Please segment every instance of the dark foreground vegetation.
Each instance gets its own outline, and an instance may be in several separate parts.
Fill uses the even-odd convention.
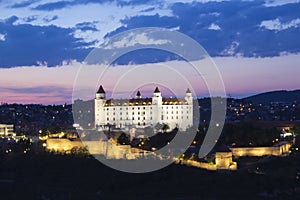
[[[273,199],[300,199],[300,154],[293,154],[287,157],[241,158],[239,162],[242,166],[237,172],[214,171],[208,171],[200,169],[173,164],[166,168],[155,172],[143,174],[130,174],[116,171],[105,166],[92,157],[83,155],[61,155],[51,154],[44,152],[35,152],[34,150],[27,154],[12,154],[8,156],[2,156],[0,163],[0,183],[1,199],[116,199],[185,199]]]

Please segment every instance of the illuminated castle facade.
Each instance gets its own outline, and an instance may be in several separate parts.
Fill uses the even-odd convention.
[[[137,92],[136,97],[131,99],[106,99],[106,93],[101,85],[96,93],[96,97],[94,101],[95,111],[95,124],[98,129],[103,129],[109,125],[113,125],[120,128],[130,127],[143,128],[149,126],[154,126],[158,124],[167,124],[171,130],[177,127],[182,130],[185,130],[193,125],[193,99],[191,91],[187,88],[186,94],[184,98],[174,98],[170,97],[166,98],[162,97],[158,87],[157,86],[154,92],[152,98],[143,98],[139,90]]]

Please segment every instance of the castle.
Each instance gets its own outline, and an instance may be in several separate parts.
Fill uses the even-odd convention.
[[[154,127],[158,124],[166,124],[170,130],[178,128],[184,131],[185,130],[193,125],[193,99],[191,91],[187,89],[185,97],[183,98],[162,97],[161,93],[158,87],[155,88],[152,98],[143,98],[139,90],[137,92],[136,97],[131,99],[106,99],[106,94],[101,84],[96,94],[96,98],[94,99],[95,113],[95,125],[97,129],[105,129],[109,124],[119,128],[133,127],[138,128],[144,128],[148,126]]]

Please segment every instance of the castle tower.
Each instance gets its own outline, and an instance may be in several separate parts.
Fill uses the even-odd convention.
[[[193,99],[192,94],[189,88],[188,88],[186,92],[185,100],[187,101],[189,105],[192,105],[193,103]]]
[[[156,87],[152,97],[153,120],[154,123],[152,124],[161,123],[162,123],[163,119],[163,115],[161,114],[162,106],[162,98],[161,93],[158,88],[159,87]]]
[[[158,87],[156,87],[152,98],[152,105],[162,105],[162,98],[160,90],[159,91]]]
[[[96,128],[100,126],[104,126],[105,124],[105,115],[103,113],[103,109],[105,105],[106,101],[106,94],[102,86],[101,84],[96,94],[96,97],[94,101],[95,111],[95,126]]]
[[[183,120],[182,125],[184,127],[188,128],[188,127],[193,125],[193,97],[191,92],[189,88],[188,88],[186,92],[185,99],[188,105],[185,105],[188,110],[187,111],[188,115],[186,119]]]

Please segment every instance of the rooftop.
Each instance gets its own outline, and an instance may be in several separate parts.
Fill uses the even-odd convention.
[[[118,99],[114,100],[114,99],[107,100],[105,106],[137,106],[148,105],[152,105],[152,98],[141,98],[135,99],[137,98],[133,98],[131,99]],[[183,98],[174,98],[168,97],[170,98],[162,98],[162,104],[165,105],[182,105],[187,104],[187,101]]]
[[[103,88],[101,84],[97,92],[98,93],[105,93],[104,89]]]

